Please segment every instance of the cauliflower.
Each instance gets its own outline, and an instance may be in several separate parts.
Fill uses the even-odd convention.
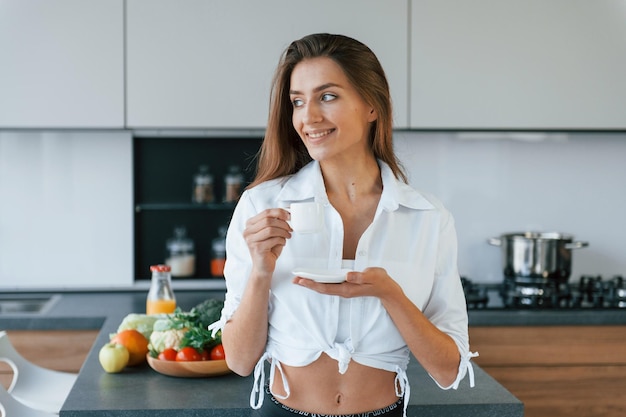
[[[200,319],[201,312],[207,321],[220,314],[220,310],[223,302],[209,300],[188,312],[184,312],[177,308],[174,313],[161,318],[155,321],[153,325],[152,333],[149,339],[149,349],[152,356],[155,357],[165,349],[172,348],[178,351],[182,348],[190,346],[198,350],[210,348],[220,343],[220,339],[213,337],[207,326]]]
[[[150,351],[157,352],[161,352],[168,348],[172,348],[176,350],[179,350],[181,342],[184,336],[188,329],[169,329],[167,330],[154,330],[150,336],[149,347]]]

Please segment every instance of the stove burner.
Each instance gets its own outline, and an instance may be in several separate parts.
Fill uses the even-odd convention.
[[[473,309],[486,308],[489,298],[487,294],[487,287],[472,283],[470,280],[464,277],[460,277],[465,295],[467,307],[469,309]]]
[[[513,278],[507,276],[501,284],[494,284],[474,283],[465,277],[461,278],[466,299],[468,309],[504,308],[517,309],[595,309],[626,308],[626,280],[621,276],[615,276],[608,280],[603,280],[601,276],[583,275],[577,283],[559,283],[552,281],[537,283],[518,282]]]
[[[616,276],[604,283],[605,291],[607,295],[607,299],[611,307],[622,308],[626,308],[626,282],[622,276]]]
[[[526,284],[521,284],[506,278],[500,294],[506,307],[531,308],[551,308],[570,307],[572,296],[568,285],[556,283]]]

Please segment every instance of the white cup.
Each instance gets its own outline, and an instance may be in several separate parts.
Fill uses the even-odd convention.
[[[294,232],[301,233],[316,233],[322,231],[324,227],[324,212],[323,207],[321,204],[314,202],[301,202],[299,203],[292,203],[287,210],[290,212],[291,216],[289,223]]]

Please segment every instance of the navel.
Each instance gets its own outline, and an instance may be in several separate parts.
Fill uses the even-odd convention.
[[[336,404],[339,405],[342,403],[343,399],[343,395],[340,393],[339,392],[336,396]]]

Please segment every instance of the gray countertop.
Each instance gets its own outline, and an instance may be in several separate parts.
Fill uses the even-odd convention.
[[[469,326],[579,326],[616,325],[626,325],[626,308],[604,309],[594,309],[590,308],[580,309],[551,309],[528,310],[523,309],[517,310],[502,308],[503,309],[477,310],[469,310]]]
[[[23,293],[15,292],[15,296],[23,296],[36,297],[40,295],[61,294],[60,299],[44,314],[0,314],[0,329],[42,329],[53,328],[76,329],[96,329],[101,327],[106,319],[121,320],[129,312],[145,312],[145,296],[147,289],[140,288],[135,290],[99,291],[73,291],[60,293],[34,292]],[[469,326],[539,326],[562,325],[626,325],[626,308],[616,309],[560,309],[518,310],[503,308],[469,310]],[[223,298],[223,289],[201,289],[176,289],[181,307],[191,307],[207,297]],[[3,296],[11,296],[11,293],[4,293]]]
[[[212,378],[196,379],[175,378],[162,375],[153,371],[146,365],[135,368],[127,368],[122,374],[106,374],[101,368],[97,360],[97,348],[106,342],[108,333],[116,330],[117,321],[106,321],[100,334],[81,371],[75,387],[61,410],[60,417],[111,416],[131,416],[135,417],[152,416],[212,416],[237,417],[251,415],[249,400],[253,377],[240,377],[234,374]],[[412,392],[408,412],[408,416],[523,416],[522,403],[476,365],[474,366],[476,386],[471,389],[466,379],[458,390],[444,391],[438,388],[413,358],[408,371]]]
[[[250,414],[249,401],[252,379],[232,374],[213,378],[195,379],[173,378],[156,373],[146,365],[130,368],[119,374],[107,374],[100,367],[97,356],[100,348],[128,313],[145,311],[145,291],[116,291],[112,292],[75,292],[63,293],[58,301],[44,314],[0,314],[0,329],[99,329],[100,333],[81,370],[77,382],[60,413],[61,417],[132,416],[244,416]],[[467,377],[457,390],[440,390],[413,357],[408,372],[412,392],[408,410],[409,416],[450,416],[455,415],[478,416],[523,416],[523,404],[474,363],[476,386],[470,389]],[[626,310],[594,311],[543,311],[469,310],[470,325],[581,325],[626,324]],[[223,298],[223,290],[177,291],[180,308],[187,309],[207,298]]]

